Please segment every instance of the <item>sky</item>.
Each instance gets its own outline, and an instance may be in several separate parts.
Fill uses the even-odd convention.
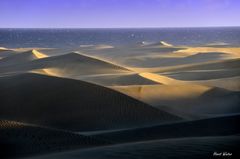
[[[0,28],[133,28],[156,27],[198,27],[221,26],[240,26],[240,0],[0,0]]]

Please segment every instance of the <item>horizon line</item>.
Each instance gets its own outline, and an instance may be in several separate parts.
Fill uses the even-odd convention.
[[[172,29],[177,28],[175,29],[180,28],[221,28],[236,27],[240,27],[240,26],[182,26],[180,27],[0,27],[0,29],[166,29],[170,28],[168,29],[174,28]]]

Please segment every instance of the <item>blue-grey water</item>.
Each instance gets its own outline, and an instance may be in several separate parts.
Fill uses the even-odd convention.
[[[0,47],[8,47],[12,48],[23,47],[52,47],[63,48],[78,47],[81,45],[107,44],[114,45],[126,45],[135,44],[144,41],[156,42],[159,41],[165,41],[171,43],[175,45],[203,45],[209,43],[228,43],[228,44],[240,46],[240,27],[221,27],[217,28],[173,28],[139,29],[0,29]]]

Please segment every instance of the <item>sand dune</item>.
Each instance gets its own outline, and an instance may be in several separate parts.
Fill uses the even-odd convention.
[[[214,152],[220,152],[231,153],[232,155],[226,158],[232,158],[231,156],[239,156],[238,145],[240,141],[240,137],[237,135],[233,136],[228,136],[206,137],[185,138],[175,139],[158,140],[143,142],[139,142],[128,144],[121,144],[114,146],[108,146],[94,149],[84,150],[85,151],[79,150],[68,152],[48,155],[30,158],[31,159],[66,159],[64,158],[73,159],[81,158],[88,159],[116,159],[129,158],[133,159],[146,158],[157,159],[161,158],[180,159],[184,159],[188,158],[195,159],[212,158]]]
[[[48,56],[36,50],[32,50],[33,55],[38,59],[43,58],[49,57]]]
[[[237,59],[231,59],[215,61],[206,62],[194,64],[189,64],[177,66],[164,67],[146,68],[135,68],[131,67],[131,69],[136,71],[139,72],[144,72],[161,73],[165,73],[183,71],[201,70],[211,70],[232,69],[236,69],[240,68],[240,58],[235,58]]]
[[[240,75],[240,68],[235,68],[237,69],[228,69],[210,70],[202,70],[184,71],[179,71],[175,72],[165,73],[163,74],[165,75],[172,78],[179,80],[189,81],[200,80],[206,80],[217,79],[233,77],[238,76]]]
[[[81,75],[98,74],[108,74],[127,73],[131,72],[127,69],[109,62],[104,61],[90,56],[86,56],[82,54],[76,53],[71,53],[63,55],[50,57],[47,59],[35,61],[31,64],[34,67],[43,68],[43,71],[50,75],[57,75],[61,77],[66,77],[79,78],[77,77]]]
[[[231,113],[235,113],[240,112],[240,110],[238,106],[240,102],[240,93],[236,92],[228,91],[223,89],[213,88],[212,87],[195,84],[175,84],[170,85],[150,85],[128,86],[117,86],[111,87],[114,89],[142,101],[166,111],[175,114],[184,118],[188,118],[193,119],[201,118]]]
[[[51,76],[51,72],[53,72],[55,76],[56,75],[62,76],[65,77],[75,76],[91,74],[98,74],[119,73],[125,73],[130,72],[129,70],[120,66],[91,57],[76,53],[68,53],[70,54],[66,54],[57,56],[53,56],[46,58],[39,59],[28,62],[26,62],[20,65],[15,65],[11,67],[5,67],[1,69],[0,68],[0,72],[4,73],[7,72],[16,72],[31,71],[36,70],[38,71],[42,69],[46,69],[45,72],[49,73]],[[19,56],[21,55],[23,54],[19,54]],[[40,56],[39,54],[36,55]],[[19,62],[19,57],[18,60]]]
[[[240,91],[240,77],[238,76],[234,77],[226,78],[217,79],[207,80],[203,80],[191,81],[191,83],[193,83],[203,85],[214,87],[217,87],[226,89],[232,91]]]
[[[48,57],[48,56],[36,50],[33,50],[29,51],[21,53],[16,53],[12,55],[6,57],[1,60],[0,61],[0,66],[4,67],[14,65],[20,64],[24,64],[29,61],[31,61],[37,59],[44,58]]]
[[[7,51],[10,50],[4,47],[0,47],[0,52],[3,51]]]
[[[86,148],[103,145],[110,144],[106,141],[101,140],[93,137],[85,136],[66,131],[55,129],[45,127],[41,127],[33,125],[17,122],[4,120],[0,120],[0,138],[1,158],[8,158],[23,157],[48,153],[58,152],[75,149]]]
[[[190,60],[187,62],[191,63],[190,62],[194,63],[198,62],[213,61],[217,60],[232,59],[236,58],[238,57],[231,54],[222,52],[209,52],[205,53],[199,52],[201,53],[198,53],[191,55],[185,57],[185,60]]]
[[[184,82],[176,80],[175,79],[166,77],[167,76],[162,76],[157,74],[145,72],[146,73],[139,73],[139,75],[147,79],[151,80],[155,82],[158,82],[160,84],[170,85],[171,84],[180,84]]]
[[[175,124],[158,125],[149,127],[133,129],[123,130],[112,132],[103,133],[97,134],[92,136],[110,141],[117,143],[121,143],[141,141],[148,140],[154,140],[172,138],[200,137],[207,136],[220,136],[235,135],[240,133],[240,128],[238,127],[238,123],[240,120],[240,115],[235,115],[231,116],[226,116],[214,118],[199,120],[183,122],[173,123]]]
[[[141,85],[135,86],[114,86],[110,88],[112,88],[128,95],[155,106],[160,105],[161,101],[173,101],[182,99],[183,100],[191,99],[196,98],[200,96],[205,92],[211,89],[211,87],[204,86],[191,84],[180,84],[176,85],[172,84],[174,85]]]
[[[27,72],[34,73],[50,76],[61,77],[65,76],[64,75],[63,73],[60,69],[56,68],[47,68],[43,69],[35,69]]]
[[[167,57],[177,57],[177,55],[176,55],[171,52],[179,50],[184,48],[180,47],[163,47],[149,46],[143,47],[139,46],[135,46],[129,45],[131,46],[115,46],[114,48],[108,49],[95,49],[83,48],[79,48],[78,51],[85,53],[83,54],[91,55],[112,61],[116,63],[120,64],[125,67],[132,66],[140,66],[146,62],[146,63],[150,63],[149,61],[147,62],[147,60],[141,61],[141,59],[145,59],[147,58],[151,59],[154,64],[154,58]],[[178,56],[180,57],[182,57],[183,56]]]
[[[6,50],[8,51],[1,51],[0,54],[0,58],[2,59],[9,56],[16,54],[16,52],[11,50],[10,51]]]
[[[137,44],[124,46],[98,45],[82,45],[77,48],[47,49],[41,53],[42,49],[34,49],[26,48],[12,49],[0,48],[0,148],[6,157],[55,158],[159,158],[165,157],[170,158],[211,158],[214,151],[228,151],[233,152],[238,145],[240,130],[237,125],[240,119],[240,84],[239,80],[240,74],[240,48],[227,45],[216,44],[200,47],[176,46],[161,41],[157,43],[146,42],[141,45]]]
[[[0,112],[0,118],[11,120],[15,120],[30,123],[49,126],[66,129],[83,131],[120,128],[129,127],[135,127],[149,124],[169,122],[182,119],[178,117],[152,107],[127,96],[106,88],[92,84],[80,81],[33,74],[21,74],[21,75],[1,77],[0,80],[0,90],[1,92],[0,97],[1,101]]]
[[[221,115],[233,114],[238,113],[240,112],[239,106],[240,102],[240,93],[238,92],[226,91],[228,90],[217,88],[213,88],[205,92],[199,97],[194,99],[190,99],[186,100],[182,99],[174,101],[162,101],[158,103],[160,104],[164,104],[168,106],[160,107],[162,111],[163,110],[173,113],[178,114],[182,114],[182,115],[190,118],[191,119],[203,118],[208,117],[213,117]]]
[[[187,81],[194,80],[206,80],[224,78],[230,77],[239,76],[240,72],[240,65],[239,58],[235,59],[227,60],[222,60],[214,62],[210,62],[198,64],[187,65],[162,68],[157,69],[153,70],[147,70],[150,71],[164,73],[164,75],[181,80],[189,80]],[[148,71],[146,70],[141,70],[140,68],[140,71]]]
[[[189,48],[181,50],[175,51],[176,54],[193,55],[198,53],[202,53],[217,52],[227,53],[233,55],[237,58],[237,57],[240,58],[240,48],[236,47],[218,47],[220,48],[216,47],[189,47]]]
[[[204,62],[208,62],[215,61],[215,62],[221,60],[234,59],[237,57],[235,56],[227,53],[215,52],[209,52],[207,53],[198,53],[193,55],[183,56],[179,56],[172,53],[166,54],[160,54],[152,55],[128,57],[130,58],[126,59],[126,63],[130,65],[130,66],[139,67],[145,67],[149,68],[158,67],[165,67],[183,65],[183,66],[189,64],[200,64]]]
[[[99,50],[91,51],[84,49],[82,50],[87,54],[92,54],[101,57],[105,58],[110,59],[125,66],[136,67],[149,67],[170,66],[179,65],[194,64],[204,62],[214,61],[218,60],[235,59],[240,57],[239,51],[240,49],[236,47],[236,48],[227,47],[223,48],[213,47],[204,47],[201,49],[189,47],[156,47],[152,46],[144,47],[128,47],[124,46],[126,47],[112,49],[103,51]],[[186,53],[183,51],[190,49],[191,51],[190,53]]]
[[[114,86],[110,88],[112,88],[138,99],[146,102],[152,105],[158,105],[158,101],[165,100],[190,99],[195,98],[196,98],[200,96],[205,92],[211,89],[211,87],[206,86],[178,80],[164,76],[152,73],[148,73],[147,72],[143,73],[139,73],[140,76],[158,83],[158,85],[144,85],[122,86]]]
[[[212,156],[214,152],[229,152],[236,155],[238,153],[237,149],[240,141],[239,135],[240,131],[238,124],[240,119],[240,115],[233,115],[229,116],[225,116],[200,120],[183,122],[179,122],[171,124],[158,125],[140,128],[122,130],[113,132],[101,133],[89,136],[96,138],[109,141],[116,144],[107,146],[92,148],[84,150],[80,149],[71,151],[38,156],[29,158],[33,159],[44,158],[42,159],[67,158],[113,158],[147,158],[151,155],[151,158],[161,158],[162,156],[170,158],[192,158],[199,157],[207,158]]]

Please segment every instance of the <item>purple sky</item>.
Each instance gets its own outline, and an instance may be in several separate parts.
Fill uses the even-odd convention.
[[[240,0],[0,0],[0,28],[73,28],[105,28],[138,27],[191,27],[214,26],[240,26]]]

